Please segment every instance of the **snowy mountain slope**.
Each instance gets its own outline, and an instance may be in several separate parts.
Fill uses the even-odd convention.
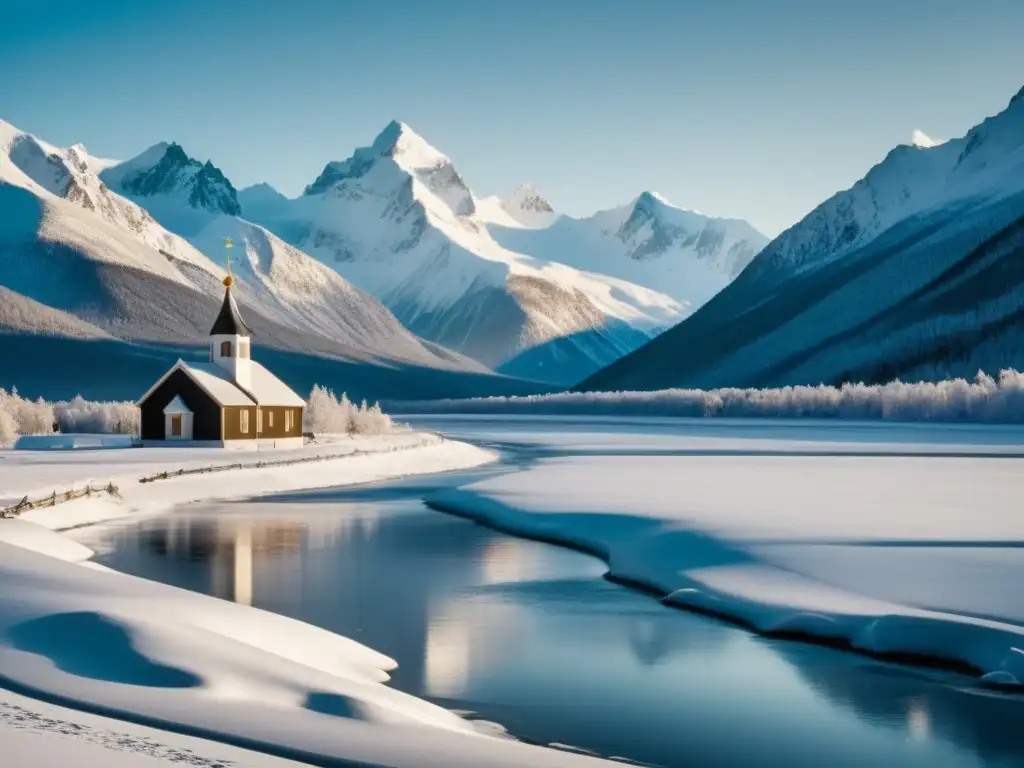
[[[492,226],[490,230],[495,239],[508,249],[598,272],[664,292],[695,309],[703,304],[738,275],[769,241],[744,220],[712,218],[673,206],[655,193],[644,192],[628,205],[603,211],[582,220],[561,216],[547,228],[537,229]]]
[[[547,382],[563,386],[583,379],[597,369],[611,363],[650,340],[651,334],[635,329],[620,321],[609,322],[600,332],[587,330],[556,338],[521,351],[501,365],[496,371],[506,375],[532,380]]]
[[[113,193],[91,169],[92,160],[80,145],[60,150],[0,120],[0,194],[6,215],[0,218],[0,241],[32,239],[47,242],[70,242],[90,251],[94,258],[114,264],[148,268],[173,280],[178,274],[167,266],[160,253],[170,254],[188,263],[207,265],[209,261],[183,240],[166,231],[143,209]]]
[[[106,168],[100,174],[101,179],[116,192],[146,208],[163,226],[187,238],[196,234],[213,218],[221,214],[240,215],[241,209],[236,190],[218,168],[208,161],[204,163],[192,158],[176,143],[159,143],[132,159]]]
[[[530,184],[524,184],[517,188],[509,199],[505,200],[495,196],[476,200],[477,218],[485,223],[516,227],[539,228],[547,227],[554,223],[558,216],[551,204]]]
[[[239,190],[237,194],[237,198],[241,211],[240,216],[250,221],[258,221],[274,218],[275,214],[287,203],[287,198],[267,183],[261,183]]]
[[[388,349],[389,356],[409,360],[426,359],[424,344],[405,329],[383,305],[346,281],[337,273],[281,240],[262,227],[232,216],[223,215],[213,220],[191,242],[206,254],[227,254],[223,240],[230,237],[234,241],[232,271],[264,311],[277,310],[272,314],[276,321],[302,332],[313,330],[330,339],[336,339],[343,330],[350,343],[365,350]],[[482,370],[463,360],[463,365]]]
[[[299,199],[287,202],[259,221],[282,238],[315,257],[384,302],[413,332],[496,367],[525,349],[583,331],[609,336],[609,344],[621,345],[636,333],[620,334],[620,325],[648,331],[671,324],[685,313],[685,306],[662,293],[617,279],[507,250],[490,235],[487,220],[498,212],[513,224],[507,209],[486,202],[487,213],[480,215],[480,204],[448,158],[401,123],[391,123],[370,147],[358,148],[349,160],[330,163]],[[541,206],[527,194],[519,202]]]
[[[1024,94],[1017,94],[1004,112],[981,123],[963,137],[932,146],[914,144],[898,146],[849,190],[837,193],[776,239],[757,262],[754,273],[778,281],[803,269],[816,267],[866,246],[891,226],[912,216],[959,204],[974,205],[990,204],[1023,188],[1022,173],[1024,166]]]
[[[737,280],[686,321],[580,384],[580,389],[655,389],[676,386],[762,386],[854,380],[881,381],[897,376],[939,378],[1024,365],[1024,183],[1024,90],[1000,114],[981,123],[961,138],[934,147],[899,147],[850,190],[837,194],[767,247]]]
[[[0,334],[46,335],[82,339],[109,339],[113,337],[91,324],[69,313],[58,310],[23,296],[5,287],[0,286]]]
[[[4,331],[16,334],[40,333],[71,338],[105,336],[145,343],[202,344],[223,296],[223,268],[188,242],[160,226],[145,210],[114,193],[90,170],[90,160],[82,148],[58,149],[3,123],[0,130],[0,283],[10,303],[0,318]],[[237,296],[259,340],[258,346],[379,368],[378,378],[394,375],[417,393],[417,377],[396,374],[396,369],[452,371],[450,380],[468,372],[484,372],[481,365],[416,338],[377,300],[348,284],[339,275],[257,226],[222,213],[209,221],[197,238],[211,254],[224,258],[223,236],[237,239]],[[42,363],[36,355],[21,359],[25,374]],[[474,387],[493,392],[491,384],[474,375]],[[507,380],[493,387],[520,387]]]

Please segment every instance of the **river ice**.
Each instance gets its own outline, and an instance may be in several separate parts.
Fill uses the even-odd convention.
[[[721,615],[768,634],[790,634],[839,643],[874,655],[946,662],[1003,684],[1024,682],[1024,600],[1016,586],[1024,575],[1024,516],[1019,515],[1024,481],[1019,430],[875,425],[868,427],[796,425],[787,430],[772,422],[707,426],[682,422],[674,429],[637,437],[611,428],[589,439],[594,455],[557,456],[562,439],[556,434],[547,442],[554,453],[526,470],[436,494],[430,504],[517,533],[581,547],[607,559],[611,576],[654,588],[667,603]],[[606,445],[632,450],[634,456],[600,456]],[[529,428],[535,436],[542,422],[533,420]]]

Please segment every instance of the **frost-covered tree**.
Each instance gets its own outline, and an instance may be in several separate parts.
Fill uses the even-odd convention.
[[[0,387],[0,413],[4,413],[3,437],[0,437],[0,444],[11,444],[19,435],[34,434],[47,434],[53,432],[54,416],[53,407],[41,399],[34,401],[21,397],[15,388],[9,393]]]
[[[416,406],[426,412],[558,414],[563,415],[616,415],[694,417],[865,419],[905,421],[959,421],[1001,423],[1024,423],[1024,374],[1008,368],[996,378],[981,371],[971,380],[960,378],[909,383],[897,380],[879,385],[848,383],[838,387],[824,385],[769,388],[671,389],[656,391],[590,392],[514,397],[497,397],[420,403]]]
[[[391,431],[392,425],[390,417],[383,413],[378,404],[369,407],[365,400],[358,407],[353,405],[344,392],[338,399],[333,391],[320,385],[315,385],[312,390],[308,399],[304,419],[304,430],[318,434],[334,434],[367,435],[384,434]]]
[[[5,447],[14,443],[18,436],[18,427],[13,415],[6,410],[0,407],[0,447]]]
[[[140,411],[134,403],[127,401],[99,402],[86,400],[80,395],[69,401],[55,403],[53,407],[55,416],[60,432],[69,433],[130,434],[137,436],[140,432]]]

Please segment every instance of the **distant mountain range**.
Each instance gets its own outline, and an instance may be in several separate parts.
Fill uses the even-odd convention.
[[[392,122],[369,146],[358,149],[346,160],[329,163],[298,199],[289,200],[262,186],[241,192],[242,216],[258,222],[382,300],[412,332],[471,357],[501,372],[567,384],[624,354],[683,317],[725,285],[768,240],[744,223],[713,219],[677,209],[645,193],[628,206],[581,221],[559,215],[539,192],[526,184],[507,200],[475,196],[450,159],[402,123]]]
[[[1024,89],[1003,110],[970,130],[964,137],[943,143],[899,146],[851,188],[833,196],[769,244],[732,283],[681,324],[588,378],[578,388],[586,390],[655,389],[674,387],[764,386],[972,376],[980,367],[992,373],[1009,366],[1024,371]]]
[[[163,142],[124,162],[91,157],[82,145],[61,149],[0,121],[0,285],[11,299],[0,313],[0,331],[141,344],[200,344],[225,265],[224,238],[234,238],[240,300],[254,320],[263,347],[355,364],[408,366],[469,375],[478,386],[491,368],[503,374],[482,388],[489,391],[536,387],[507,377],[568,385],[639,346],[707,300],[738,273],[767,240],[744,222],[712,218],[675,208],[653,193],[644,193],[629,204],[582,220],[561,216],[535,188],[524,184],[508,199],[476,197],[447,158],[402,123],[390,123],[373,143],[343,161],[329,163],[298,199],[289,199],[264,183],[239,192],[215,165],[192,158],[179,144]]]
[[[80,145],[59,149],[0,121],[0,359],[0,386],[20,385],[25,392],[67,395],[78,380],[84,394],[125,397],[139,391],[154,367],[179,356],[202,356],[207,332],[223,296],[223,237],[234,236],[241,246],[233,269],[239,279],[237,296],[258,339],[257,354],[286,356],[297,386],[310,386],[315,379],[345,389],[348,378],[359,383],[358,393],[394,397],[417,391],[445,394],[453,387],[464,392],[529,391],[529,386],[491,375],[483,365],[414,336],[376,299],[345,281],[340,275],[261,228],[229,213],[239,210],[235,191],[215,168],[192,161],[172,144],[147,154],[153,165],[136,160],[124,165],[92,157]],[[194,239],[205,251],[167,229],[146,209],[114,190],[130,191],[135,199],[153,203],[161,218],[179,215],[200,228]],[[67,371],[66,361],[81,357],[84,349],[96,350],[89,363]]]

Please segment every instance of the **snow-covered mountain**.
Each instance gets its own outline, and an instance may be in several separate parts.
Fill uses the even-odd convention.
[[[240,217],[253,221],[259,221],[273,216],[275,212],[280,210],[282,205],[287,204],[287,197],[267,183],[264,182],[239,190],[237,194],[237,199],[241,209]]]
[[[502,240],[505,232],[542,232],[555,217],[553,209],[535,189],[523,187],[507,201],[476,197],[449,159],[402,123],[391,122],[369,147],[358,148],[348,160],[329,163],[299,198],[265,208],[254,218],[287,241],[325,263],[384,302],[413,332],[499,369],[516,358],[516,373],[567,383],[608,362],[687,314],[688,305],[664,292],[586,267],[584,255],[561,253],[535,255],[518,250]],[[521,353],[536,349],[536,355],[520,357]],[[573,243],[573,248],[587,248],[587,243]]]
[[[562,215],[545,228],[491,227],[492,236],[506,248],[536,257],[560,261],[575,267],[609,275],[664,292],[694,309],[698,308],[735,278],[768,242],[767,238],[743,220],[714,218],[673,206],[654,192],[644,192],[630,203],[580,220]]]
[[[1003,112],[980,123],[961,138],[939,144],[923,142],[895,148],[850,189],[836,194],[767,246],[739,278],[686,321],[582,383],[583,389],[654,389],[673,386],[747,386],[973,375],[980,366],[990,370],[1024,365],[1024,143],[1024,89]]]
[[[556,221],[558,216],[551,204],[532,184],[522,184],[508,199],[492,196],[476,201],[478,218],[485,222],[505,226],[536,228],[548,227]]]
[[[190,237],[198,232],[213,218],[222,214],[237,215],[241,213],[237,192],[228,179],[210,161],[202,162],[188,156],[182,147],[175,143],[162,142],[127,161],[110,166],[100,173],[100,177],[112,190],[146,208],[163,226],[185,237]]]
[[[222,297],[224,237],[234,237],[237,296],[258,339],[257,355],[281,349],[304,382],[315,359],[320,361],[324,381],[357,365],[376,370],[378,380],[388,380],[391,397],[399,397],[402,383],[410,396],[435,388],[432,371],[457,388],[500,389],[478,364],[414,337],[381,303],[334,272],[262,228],[210,207],[238,207],[232,187],[204,165],[179,161],[173,144],[152,156],[155,166],[119,164],[91,157],[83,147],[57,148],[0,120],[0,286],[9,305],[1,315],[6,346],[14,335],[153,345],[203,344]],[[138,191],[137,198],[148,200],[149,193],[205,213],[205,224],[195,236],[198,247],[161,226],[145,209],[114,192],[96,172]],[[4,355],[4,376],[37,375],[48,358],[38,353],[28,356]],[[128,388],[139,384],[125,373]],[[361,370],[358,377],[364,381],[374,377]],[[474,381],[453,381],[460,375]]]

